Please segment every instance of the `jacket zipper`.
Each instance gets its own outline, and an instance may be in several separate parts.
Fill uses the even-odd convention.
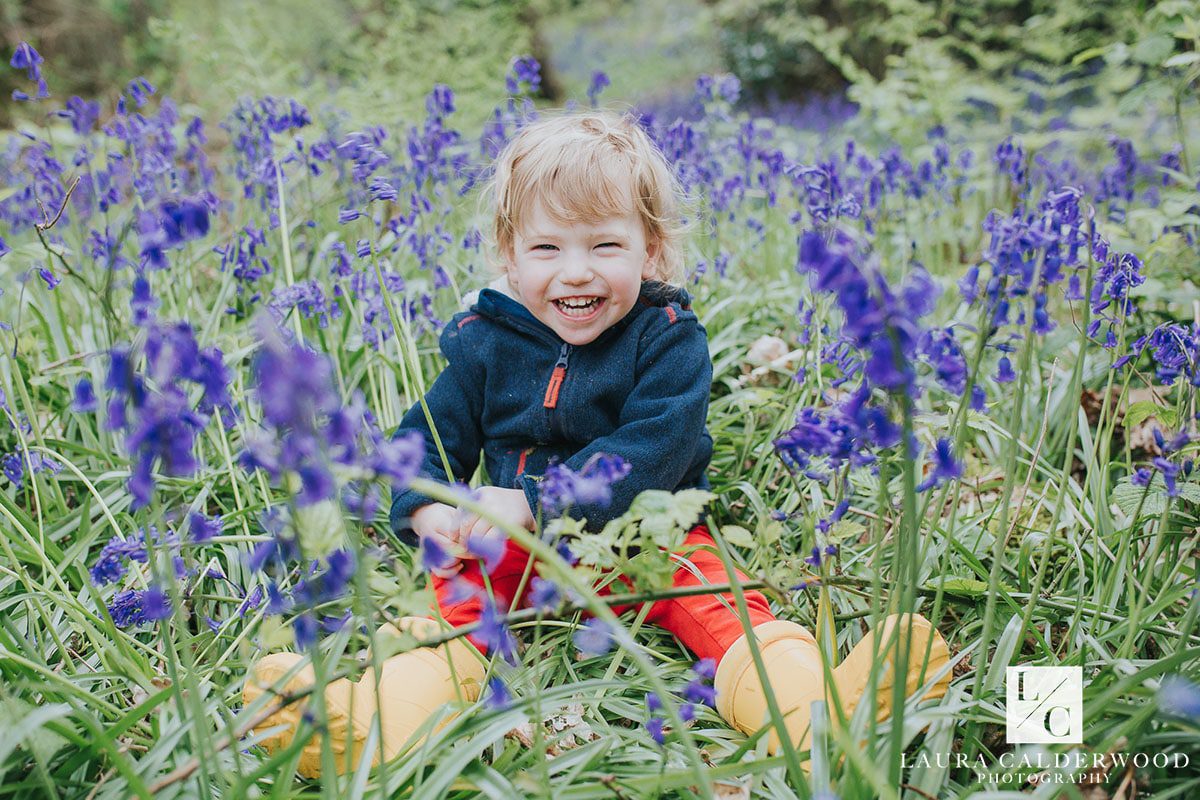
[[[544,397],[543,408],[552,409],[556,408],[560,391],[568,365],[570,345],[564,342],[561,347],[559,356],[548,383]]]

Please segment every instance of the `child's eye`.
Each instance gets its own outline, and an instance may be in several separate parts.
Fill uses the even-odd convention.
[[[548,251],[553,251],[558,249],[555,245],[549,244],[538,244],[533,246],[533,250]]]
[[[617,242],[604,242],[596,246],[599,247],[618,247],[621,245]]]

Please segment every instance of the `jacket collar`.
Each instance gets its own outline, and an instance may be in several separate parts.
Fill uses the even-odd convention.
[[[527,332],[557,344],[562,342],[554,331],[539,320],[520,302],[501,292],[485,287],[470,310],[519,331]],[[624,330],[648,307],[663,307],[673,302],[690,309],[691,297],[685,289],[657,281],[644,281],[641,285],[638,301],[623,318],[599,336],[592,344],[600,343]]]

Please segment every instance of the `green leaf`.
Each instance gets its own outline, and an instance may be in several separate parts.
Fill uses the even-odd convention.
[[[1164,61],[1162,66],[1167,68],[1176,67],[1188,66],[1193,64],[1200,63],[1200,52],[1190,52],[1180,53],[1172,56]]]
[[[943,591],[947,594],[958,596],[973,598],[985,597],[989,590],[989,584],[981,580],[961,577],[948,577],[943,584]],[[937,581],[931,581],[922,588],[928,591],[937,591]],[[1017,590],[1006,584],[1001,584],[999,588],[1009,594]]]
[[[1174,49],[1174,42],[1171,36],[1164,34],[1152,34],[1134,44],[1132,55],[1135,61],[1148,65],[1158,65],[1165,61],[1170,56]]]
[[[753,547],[755,541],[753,536],[748,530],[743,527],[735,525],[721,526],[721,533],[727,542],[735,546],[745,548],[749,548]]]
[[[657,546],[670,548],[672,534],[678,532],[695,522],[701,515],[705,507],[715,496],[710,492],[698,489],[688,489],[674,493],[660,490],[652,490],[641,493],[634,501],[629,512],[630,517],[641,520],[640,528],[643,535],[649,537]]]
[[[601,536],[583,536],[569,540],[572,554],[576,556],[582,564],[602,568],[610,568],[615,565],[615,556],[612,545]]]
[[[1108,55],[1110,49],[1108,45],[1090,48],[1081,52],[1074,57],[1071,63],[1076,66],[1096,57],[1104,57]]]
[[[1157,416],[1162,409],[1153,401],[1148,400],[1134,403],[1128,407],[1125,414],[1124,421],[1125,428],[1129,430],[1136,427],[1149,418]]]
[[[1113,489],[1112,500],[1125,515],[1131,516],[1138,512],[1139,504],[1142,516],[1155,516],[1162,513],[1165,507],[1165,489],[1160,475],[1155,473],[1152,477],[1149,487],[1135,486],[1127,476]]]

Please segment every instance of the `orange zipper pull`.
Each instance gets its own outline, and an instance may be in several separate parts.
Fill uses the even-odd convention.
[[[544,408],[551,409],[556,407],[560,388],[564,380],[568,362],[569,344],[564,343],[548,384],[546,390],[543,403]]]

